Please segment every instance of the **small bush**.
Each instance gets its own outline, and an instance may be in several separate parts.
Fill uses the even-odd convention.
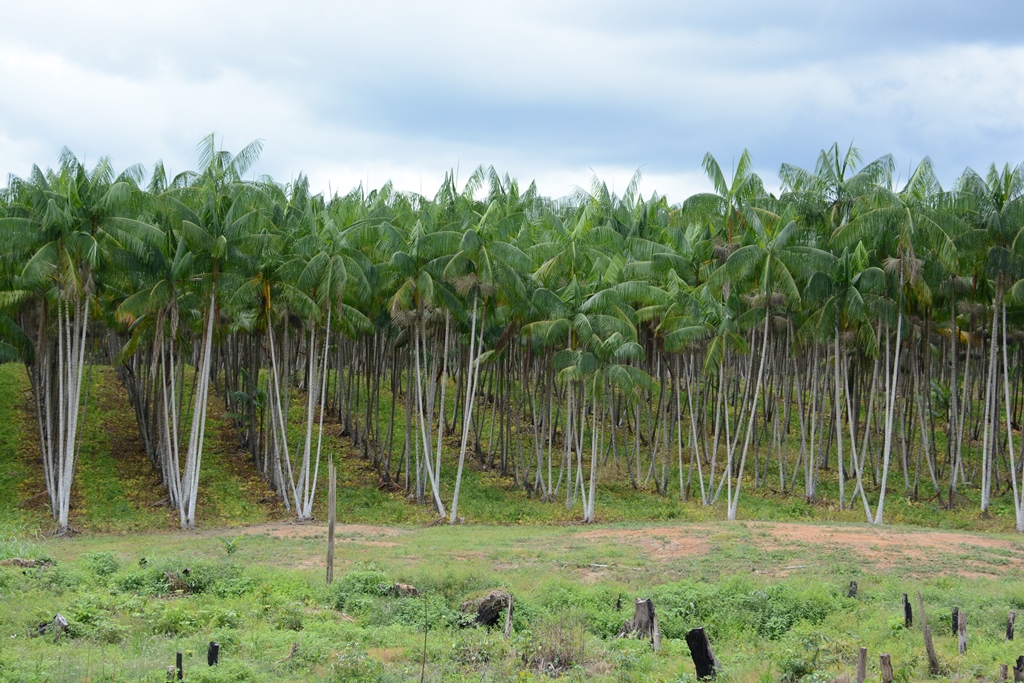
[[[258,674],[255,667],[243,662],[227,660],[211,667],[206,666],[205,661],[200,665],[193,665],[186,677],[191,683],[242,683],[258,680]]]
[[[43,574],[45,585],[59,595],[66,591],[75,590],[89,582],[89,577],[79,570],[66,566],[60,565]]]
[[[273,623],[276,628],[283,630],[301,631],[303,629],[304,611],[302,605],[295,603],[290,603],[279,610],[273,619]]]
[[[508,654],[508,645],[502,635],[482,629],[474,629],[459,632],[450,647],[447,657],[451,662],[459,665],[477,667],[499,661]]]
[[[84,556],[85,563],[91,572],[98,577],[106,577],[114,574],[120,569],[120,564],[113,552],[107,551],[89,554]]]
[[[331,663],[331,679],[340,683],[375,683],[384,672],[383,664],[361,652],[347,652],[340,655]]]
[[[174,604],[164,605],[164,608],[157,618],[153,630],[158,634],[174,636],[184,636],[198,631],[201,625],[198,617],[192,610],[188,609],[188,605]]]
[[[544,619],[535,626],[528,643],[523,652],[523,659],[527,667],[542,673],[557,674],[565,672],[584,664],[585,648],[585,624],[582,614],[578,612],[568,612],[553,618]]]
[[[330,591],[331,602],[335,609],[342,610],[353,596],[377,596],[385,594],[390,585],[387,581],[387,577],[382,571],[371,569],[369,570],[356,570],[348,573],[333,584]]]

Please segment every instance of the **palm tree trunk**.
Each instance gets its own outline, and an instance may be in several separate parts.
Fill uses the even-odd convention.
[[[770,308],[766,306],[765,323],[765,330],[762,342],[761,355],[753,399],[750,406],[750,413],[744,445],[737,477],[735,490],[729,502],[728,511],[728,520],[732,521],[736,519],[737,509],[745,463],[753,431],[755,417],[757,410],[757,405],[764,373],[765,361],[768,351],[768,347],[770,323]]]

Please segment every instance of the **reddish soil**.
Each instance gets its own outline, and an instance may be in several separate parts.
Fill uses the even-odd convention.
[[[709,554],[719,542],[745,544],[766,552],[789,551],[796,556],[791,561],[769,558],[751,571],[779,576],[834,560],[837,555],[855,560],[863,566],[881,570],[896,569],[931,574],[955,574],[966,577],[999,576],[1015,571],[1024,571],[1024,540],[965,532],[879,528],[861,525],[754,522],[719,522],[638,528],[592,528],[565,535],[564,540],[570,543],[582,540],[596,545],[633,547],[645,557],[661,563]],[[369,525],[337,525],[337,542],[370,546],[399,547],[417,530]],[[246,528],[240,533],[265,534],[281,539],[326,537],[326,525],[315,523],[271,523]],[[627,559],[624,564],[565,565],[584,583],[597,583],[608,571],[630,564]],[[486,558],[486,551],[460,551],[453,559]],[[495,570],[515,569],[519,562],[498,561]]]

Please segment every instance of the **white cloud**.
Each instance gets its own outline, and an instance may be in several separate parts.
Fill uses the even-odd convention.
[[[781,161],[812,167],[819,148],[854,141],[869,159],[891,150],[903,165],[930,154],[947,184],[965,166],[1021,158],[1024,132],[1019,116],[1024,100],[1024,46],[1016,36],[996,42],[1002,26],[1022,12],[985,24],[984,12],[946,3],[925,14],[913,9],[888,8],[896,20],[880,27],[845,5],[800,1],[769,9],[758,3],[712,6],[705,3],[612,2],[424,3],[390,0],[365,4],[183,2],[152,6],[125,1],[92,3],[20,3],[6,9],[0,32],[0,173],[25,174],[32,163],[53,164],[62,145],[90,159],[109,153],[119,166],[163,158],[174,171],[194,164],[194,143],[211,130],[223,135],[226,148],[235,150],[257,136],[268,142],[258,170],[285,181],[306,170],[315,187],[347,189],[368,177],[372,187],[392,178],[402,189],[432,193],[446,171],[458,165],[467,174],[479,163],[492,164],[555,197],[589,183],[592,169],[617,187],[643,166],[645,193],[657,190],[674,201],[703,188],[699,160],[710,149],[725,165],[747,147],[770,187]]]

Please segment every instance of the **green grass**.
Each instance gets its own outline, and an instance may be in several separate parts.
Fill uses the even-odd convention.
[[[877,676],[877,653],[888,651],[905,680],[923,680],[927,673],[920,630],[902,628],[900,594],[922,590],[944,671],[941,680],[993,679],[999,664],[1015,660],[1019,647],[1001,637],[1008,609],[1024,609],[1024,546],[1009,538],[983,555],[1006,560],[991,577],[957,577],[958,562],[979,554],[971,535],[945,556],[918,557],[910,568],[859,561],[853,549],[810,542],[765,550],[771,532],[752,524],[605,526],[600,537],[583,527],[440,527],[428,529],[339,528],[336,584],[323,584],[323,527],[282,527],[301,536],[280,538],[278,526],[242,536],[231,555],[214,533],[181,534],[91,535],[33,543],[19,541],[18,554],[54,559],[54,568],[25,570],[0,566],[0,681],[161,681],[177,650],[184,652],[187,680],[322,681],[418,681],[425,606],[429,624],[426,679],[433,681],[548,680],[529,664],[532,653],[548,639],[584,633],[582,664],[564,673],[564,681],[691,681],[693,670],[683,636],[692,626],[705,626],[730,681],[780,680],[788,672],[816,670],[819,676],[852,674],[859,646],[868,647],[871,676]],[[507,641],[497,632],[460,628],[459,603],[500,586],[517,596],[513,638]],[[655,654],[645,643],[614,638],[636,597],[651,597],[658,611],[665,647]],[[638,531],[655,541],[662,537],[702,539],[704,550],[679,556],[661,556],[635,541]],[[968,613],[969,648],[962,658],[946,625],[953,605]],[[70,633],[58,642],[51,637],[27,638],[30,630],[59,612],[70,620]],[[188,566],[192,594],[169,594],[163,571],[181,572]],[[424,593],[422,598],[394,598],[379,588],[394,582],[412,583]],[[210,639],[222,644],[222,666],[209,670],[203,657]],[[858,598],[844,596],[849,580],[859,581]],[[298,643],[297,656],[287,659],[292,643]]]
[[[0,519],[9,527],[30,524],[33,516],[19,506],[25,498],[25,485],[32,480],[31,464],[25,452],[24,442],[30,431],[30,425],[25,424],[27,413],[25,406],[31,399],[28,379],[22,367],[14,364],[0,364]],[[39,476],[40,486],[43,479]]]

